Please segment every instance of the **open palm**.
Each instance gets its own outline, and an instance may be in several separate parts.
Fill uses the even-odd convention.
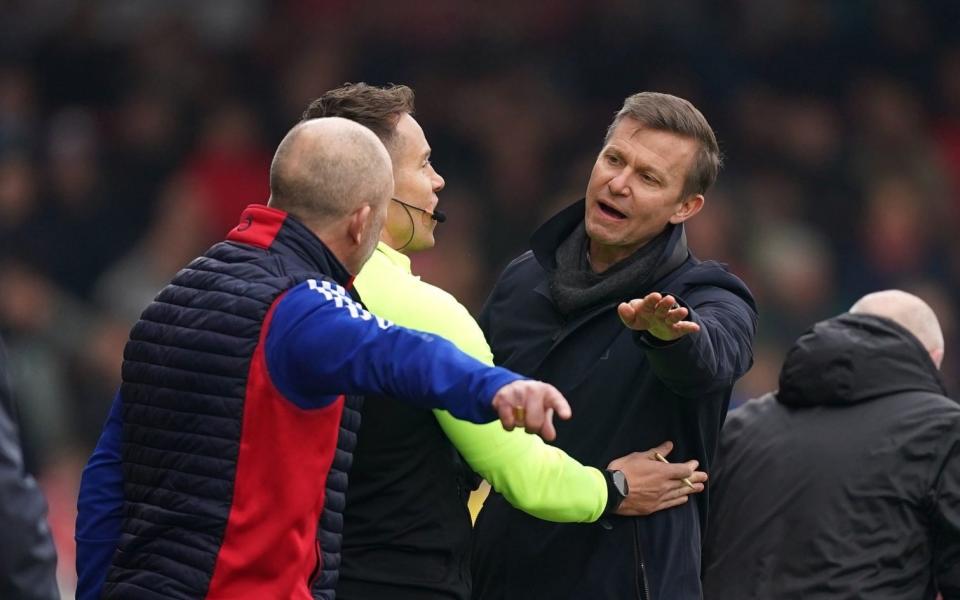
[[[653,292],[641,299],[637,299],[622,303],[618,307],[618,313],[622,321],[628,328],[638,331],[646,331],[660,340],[669,341],[677,339],[685,335],[699,331],[700,327],[697,323],[683,320],[689,315],[688,309],[678,305],[674,297]]]

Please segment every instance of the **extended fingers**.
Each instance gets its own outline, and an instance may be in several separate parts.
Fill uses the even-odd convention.
[[[689,313],[688,309],[684,307],[677,307],[666,311],[664,319],[668,324],[674,324],[681,321],[687,317]]]
[[[512,431],[516,425],[516,421],[514,409],[515,405],[513,398],[512,389],[508,386],[499,391],[495,397],[494,406],[497,411],[500,420],[505,430]]]
[[[551,417],[554,411],[560,419],[567,420],[572,417],[572,410],[566,398],[554,386],[549,386],[547,392],[544,405],[549,410]]]
[[[668,295],[661,298],[655,305],[655,313],[658,319],[666,319],[668,312],[675,308],[679,308],[673,296]]]
[[[545,396],[544,390],[537,388],[532,388],[522,401],[522,406],[524,406],[524,421],[522,425],[528,433],[538,433],[544,425],[545,410],[544,406]]]
[[[671,330],[679,336],[695,333],[700,331],[700,325],[691,321],[679,321],[671,325]]]
[[[563,419],[569,419],[572,415],[572,411],[566,399],[554,386],[538,381],[516,381],[501,388],[494,397],[492,405],[505,429],[509,431],[517,427],[524,427],[528,433],[538,433],[545,439],[549,441],[556,438],[556,430],[552,421],[554,414]]]
[[[618,305],[618,313],[622,321],[628,324],[633,322],[636,317],[637,311],[631,303],[623,302]]]
[[[644,297],[642,300],[635,300],[631,301],[631,305],[636,307],[644,313],[651,314],[655,313],[659,304],[663,299],[662,295],[656,292],[653,292]]]

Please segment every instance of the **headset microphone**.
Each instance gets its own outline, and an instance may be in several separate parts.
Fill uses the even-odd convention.
[[[404,206],[427,214],[430,218],[438,223],[438,224],[443,223],[447,220],[446,214],[442,211],[438,210],[434,210],[434,212],[426,211],[428,210],[407,203],[396,198],[391,198],[391,200],[395,201]]]

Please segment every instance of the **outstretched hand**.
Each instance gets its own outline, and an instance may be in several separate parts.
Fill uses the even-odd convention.
[[[688,310],[678,304],[673,296],[669,295],[664,296],[654,291],[641,299],[637,299],[622,303],[618,307],[618,313],[622,321],[628,328],[638,331],[645,331],[657,338],[664,341],[671,341],[700,330],[700,326],[695,322],[683,320],[690,314]]]
[[[616,459],[609,464],[609,469],[622,471],[627,479],[628,495],[617,509],[616,514],[626,516],[642,516],[686,503],[691,494],[702,492],[708,476],[705,472],[696,470],[699,465],[698,461],[693,460],[682,463],[665,464],[657,460],[656,453],[667,456],[673,448],[673,443],[668,441],[655,448],[642,452],[635,452],[623,457]],[[692,488],[685,483],[684,479],[689,479]]]
[[[518,380],[500,388],[494,397],[492,405],[505,429],[509,431],[517,427],[522,427],[529,433],[539,434],[544,440],[551,441],[557,437],[552,419],[555,412],[559,418],[566,420],[572,416],[572,411],[566,399],[554,386],[539,381],[529,380]]]

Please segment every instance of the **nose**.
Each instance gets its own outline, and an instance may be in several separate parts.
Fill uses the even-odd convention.
[[[608,187],[612,194],[617,195],[625,195],[629,192],[628,179],[628,173],[627,169],[622,169],[611,178],[608,183]]]
[[[438,192],[442,190],[445,186],[445,181],[443,177],[434,169],[433,170],[432,175],[433,191]]]

